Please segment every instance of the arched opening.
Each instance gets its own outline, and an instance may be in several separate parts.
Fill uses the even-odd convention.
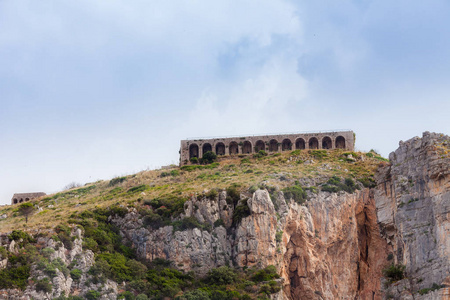
[[[27,198],[26,197],[25,201],[29,201],[31,199]]]
[[[335,144],[335,148],[341,149],[345,149],[346,146],[345,145],[346,142],[344,137],[340,136],[339,135],[336,139]]]
[[[216,154],[219,155],[225,155],[225,145],[223,143],[219,142],[218,144],[217,142],[215,149],[216,147]]]
[[[229,145],[229,149],[230,155],[234,155],[239,153],[238,148],[238,144],[235,142],[231,142]]]
[[[243,144],[242,149],[242,153],[244,154],[248,154],[252,152],[252,146],[250,142],[248,141],[244,141]]]
[[[255,152],[258,152],[262,150],[265,151],[265,144],[262,140],[258,140],[255,145]]]
[[[23,201],[22,197],[19,201],[19,203],[22,203]]]
[[[313,137],[309,139],[309,149],[318,149],[319,145],[317,138]]]
[[[332,147],[332,141],[330,137],[324,137],[322,140],[322,149],[331,149]]]
[[[285,151],[292,150],[292,143],[290,139],[284,139],[282,142],[282,151]]]
[[[189,148],[189,159],[193,158],[194,157],[198,158],[199,156],[199,148],[197,144],[191,144]]]
[[[274,139],[272,139],[269,143],[269,151],[272,152],[277,152],[278,150],[278,142]]]
[[[204,145],[203,143],[202,150],[202,154],[203,156],[206,152],[211,151],[212,151],[212,147],[211,144],[207,143],[205,143]]]
[[[298,138],[296,141],[296,149],[301,149],[299,150],[305,149],[305,140],[302,138]]]
[[[16,204],[18,203],[18,200],[17,199],[13,199],[13,203]]]

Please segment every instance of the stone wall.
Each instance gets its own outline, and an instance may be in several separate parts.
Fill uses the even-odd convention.
[[[206,151],[211,151],[219,155],[235,155],[256,153],[261,150],[269,152],[274,152],[289,151],[299,149],[334,149],[338,148],[353,151],[354,147],[354,135],[353,131],[343,131],[339,132],[330,132],[312,133],[256,136],[203,139],[181,140],[180,165],[184,165],[189,164],[191,157],[201,158]]]
[[[38,192],[36,193],[18,193],[14,194],[11,200],[11,203],[12,205],[21,203],[26,202],[33,199],[41,197],[46,195],[46,194],[42,192]]]

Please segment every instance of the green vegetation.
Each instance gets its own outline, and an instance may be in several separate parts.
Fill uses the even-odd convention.
[[[401,264],[392,264],[383,269],[383,272],[384,278],[385,276],[389,283],[393,283],[394,282],[402,279],[405,278],[405,266]]]
[[[37,281],[36,285],[36,289],[39,293],[39,291],[44,291],[42,292],[48,293],[52,292],[52,286],[49,279],[48,278],[44,278],[42,279]]]
[[[432,287],[428,288],[425,288],[418,291],[419,294],[422,295],[429,293],[429,292],[437,290],[442,288],[445,287],[435,283],[433,283]]]
[[[207,152],[203,154],[202,158],[200,159],[200,163],[203,164],[210,164],[216,161],[217,160],[217,156],[214,152],[210,151],[207,151]]]
[[[109,186],[115,186],[115,185],[123,183],[126,179],[126,177],[116,177],[112,179],[109,182]]]
[[[237,226],[241,221],[244,218],[250,215],[250,210],[247,203],[248,199],[244,199],[240,204],[235,207],[232,218],[233,222],[233,226]]]
[[[298,181],[296,181],[294,186],[287,187],[283,189],[282,190],[284,194],[286,200],[288,200],[293,199],[296,203],[303,204],[306,200],[306,193],[302,187],[300,185]]]
[[[333,176],[325,183],[321,185],[321,189],[322,191],[326,191],[332,193],[336,193],[340,191],[344,191],[350,193],[352,193],[358,188],[353,179],[349,177],[345,179],[343,183],[342,182],[340,178],[336,176]]]

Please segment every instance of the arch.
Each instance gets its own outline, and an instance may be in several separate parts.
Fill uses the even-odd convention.
[[[273,139],[271,141],[270,139],[269,146],[269,151],[272,152],[277,152],[278,150],[278,144],[277,140]]]
[[[14,198],[13,201],[14,204],[17,204],[18,203],[18,199]]]
[[[282,142],[282,151],[285,151],[292,150],[292,143],[290,139],[284,139]]]
[[[25,201],[29,201],[31,199],[27,198],[26,197]]]
[[[345,149],[346,145],[346,142],[344,137],[340,136],[338,136],[335,141],[335,148],[341,149]]]
[[[295,143],[296,149],[305,149],[305,140],[302,138],[298,138]]]
[[[319,147],[318,139],[314,137],[313,137],[309,139],[309,149],[318,149]]]
[[[206,152],[211,151],[212,151],[212,147],[210,143],[205,143],[204,145],[203,143],[202,150],[202,154],[203,156]]]
[[[199,148],[197,144],[191,144],[189,147],[189,159],[190,159],[194,157],[198,158],[199,156]]]
[[[230,141],[229,148],[230,155],[234,155],[239,153],[239,150],[237,142],[233,142],[235,141],[231,142]]]
[[[332,149],[332,141],[330,137],[327,136],[322,139],[322,149]]]
[[[22,203],[23,201],[22,197],[19,201],[19,203]]]
[[[244,141],[242,147],[242,153],[244,154],[248,154],[252,152],[252,146],[251,142],[247,141]]]
[[[225,155],[225,146],[222,142],[218,142],[220,143],[217,143],[215,147],[216,153],[218,155]]]
[[[262,140],[258,140],[255,145],[255,152],[258,152],[262,150],[265,151],[265,144]]]

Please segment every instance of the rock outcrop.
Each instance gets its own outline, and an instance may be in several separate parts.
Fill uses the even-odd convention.
[[[393,262],[405,265],[407,279],[393,285],[387,293],[394,298],[409,299],[450,299],[450,271],[450,137],[445,135],[425,132],[422,138],[417,137],[404,142],[400,142],[399,148],[390,154],[390,165],[379,169],[377,176],[378,186],[375,191],[375,198],[378,220],[381,226],[381,232],[393,251]],[[421,295],[417,292],[431,287],[443,287],[431,293]]]

